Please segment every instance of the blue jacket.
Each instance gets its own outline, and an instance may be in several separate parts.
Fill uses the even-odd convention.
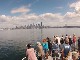
[[[43,48],[44,49],[48,49],[48,42],[42,44]]]

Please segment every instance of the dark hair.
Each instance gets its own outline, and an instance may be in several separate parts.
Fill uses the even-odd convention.
[[[56,39],[55,43],[57,44],[58,43],[58,39]]]
[[[49,40],[49,37],[45,38],[48,40]]]
[[[27,45],[28,49],[31,48],[31,44],[30,43]]]

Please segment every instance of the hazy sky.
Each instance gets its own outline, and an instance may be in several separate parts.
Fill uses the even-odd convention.
[[[0,0],[0,27],[12,27],[18,25],[27,25],[31,23],[36,23],[34,24],[39,23],[42,21],[44,25],[48,25],[52,26],[63,25],[67,24],[70,25],[80,25],[80,0]]]

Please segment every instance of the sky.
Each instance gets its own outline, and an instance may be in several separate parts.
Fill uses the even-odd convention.
[[[80,0],[0,0],[0,26],[1,28],[6,27],[13,27],[23,25],[34,24],[32,23],[37,24],[39,24],[37,23],[43,22],[44,25],[51,26],[64,26],[65,24],[70,25],[74,25],[72,26],[76,25],[80,25]]]

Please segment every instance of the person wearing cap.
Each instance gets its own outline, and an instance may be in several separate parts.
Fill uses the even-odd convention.
[[[31,44],[29,44],[27,45],[26,56],[28,56],[28,60],[37,60],[36,53],[35,55],[34,48],[31,47]]]

